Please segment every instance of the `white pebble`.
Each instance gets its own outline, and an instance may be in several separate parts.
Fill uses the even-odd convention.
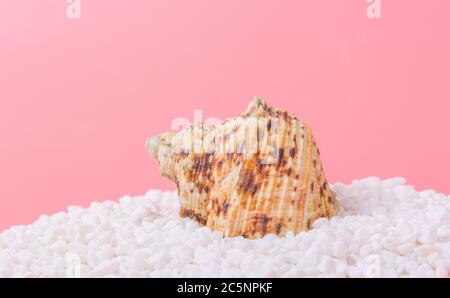
[[[370,244],[367,244],[363,245],[360,249],[359,253],[361,257],[365,257],[369,255],[372,251],[372,246]]]
[[[435,252],[440,252],[439,248],[438,248],[434,246],[428,245],[423,245],[425,246],[418,247],[416,250],[417,255],[422,257],[426,257],[431,254]]]
[[[450,242],[448,243],[446,243],[443,247],[442,252],[443,250],[443,255],[445,259],[450,260]]]
[[[438,222],[442,222],[447,217],[448,217],[449,212],[448,211],[445,207],[436,205],[432,205],[427,208],[427,215],[431,221],[432,220]]]
[[[413,232],[413,231],[410,225],[407,220],[403,219],[402,219],[397,223],[396,227],[396,231],[398,235],[403,236],[411,235]]]
[[[418,239],[420,243],[426,245],[430,245],[435,243],[437,239],[434,229],[429,228],[429,229],[424,230],[421,234]]]
[[[4,241],[5,243],[14,242],[12,241],[16,240],[16,235],[13,231],[9,230],[7,230],[2,233],[3,242]]]
[[[205,266],[213,262],[216,258],[216,257],[212,252],[207,249],[203,247],[197,247],[195,250],[194,256],[194,260],[200,265]]]
[[[71,205],[67,207],[67,209],[69,217],[74,218],[78,218],[82,216],[85,210],[83,207]]]
[[[447,242],[450,241],[450,225],[444,225],[446,226],[442,226],[437,229],[436,235],[439,241],[443,242]]]
[[[449,277],[449,273],[450,273],[445,266],[438,266],[435,271],[435,276],[439,278],[447,278]]]
[[[319,271],[324,274],[327,274],[333,272],[335,267],[334,266],[333,260],[328,256],[323,256],[321,259],[320,263],[318,266]]]
[[[65,232],[63,228],[59,226],[54,226],[47,229],[44,234],[43,237],[44,242],[48,245],[50,245],[54,242],[55,242],[58,237],[65,234]]]
[[[51,216],[51,222],[57,224],[61,224],[66,222],[67,220],[67,214],[64,212],[59,212]]]
[[[339,258],[343,258],[347,256],[348,252],[348,248],[347,243],[339,240],[333,244],[333,256]]]
[[[118,272],[119,266],[119,262],[115,259],[111,260],[107,260],[96,266],[90,274],[91,277],[99,277]]]
[[[397,178],[392,178],[381,181],[382,187],[387,189],[392,188],[399,185],[403,185],[404,184],[406,180],[404,178],[400,177],[395,177]]]
[[[411,243],[404,243],[406,244],[399,245],[397,248],[397,250],[399,254],[404,256],[409,254],[413,252],[414,248],[414,245]]]

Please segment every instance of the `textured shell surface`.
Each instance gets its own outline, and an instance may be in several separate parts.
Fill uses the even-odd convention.
[[[245,112],[216,126],[200,123],[196,123],[176,133],[170,132],[151,138],[147,142],[147,148],[158,162],[162,175],[176,183],[180,199],[180,216],[192,218],[213,230],[222,232],[225,237],[242,236],[249,238],[260,238],[270,233],[282,236],[289,231],[296,233],[310,229],[315,219],[322,217],[330,217],[337,213],[339,206],[334,193],[327,183],[320,158],[320,153],[309,126],[283,110],[269,107],[262,98],[256,97],[250,104]]]

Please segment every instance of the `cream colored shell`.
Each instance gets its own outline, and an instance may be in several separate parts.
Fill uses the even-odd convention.
[[[269,233],[284,235],[288,230],[296,233],[310,229],[313,221],[319,217],[332,217],[339,209],[334,192],[330,189],[323,171],[319,152],[310,127],[285,111],[269,107],[262,99],[257,97],[252,102],[245,113],[215,126],[197,123],[177,133],[166,133],[147,140],[147,148],[159,163],[162,175],[176,183],[181,201],[180,216],[192,218],[214,230],[221,231],[228,237],[241,235],[248,238],[259,238]]]

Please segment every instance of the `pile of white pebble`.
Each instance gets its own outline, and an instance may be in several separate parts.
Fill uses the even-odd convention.
[[[106,201],[101,203],[93,202],[89,208],[70,206],[67,211],[48,216],[43,214],[34,224],[26,226],[14,226],[0,234],[0,277],[272,277],[450,277],[450,197],[429,190],[418,192],[411,186],[404,185],[404,178],[396,178],[382,181],[374,176],[363,180],[356,180],[349,186],[337,183],[333,187],[344,210],[330,220],[322,218],[314,222],[312,230],[295,235],[291,232],[281,239],[271,234],[259,240],[250,240],[240,237],[223,239],[221,233],[211,231],[192,220],[179,218],[178,213],[179,206],[176,192],[150,190],[143,196],[136,197],[124,196],[118,202]]]

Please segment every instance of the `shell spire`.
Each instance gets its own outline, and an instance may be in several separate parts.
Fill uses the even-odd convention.
[[[249,238],[259,238],[270,233],[281,236],[290,231],[296,233],[310,229],[314,220],[321,217],[332,217],[340,209],[335,194],[328,185],[322,166],[319,152],[310,127],[285,111],[268,106],[263,98],[255,97],[244,113],[215,126],[197,123],[177,133],[169,132],[149,139],[146,144],[147,149],[159,163],[161,174],[176,183],[180,199],[180,216],[192,218],[214,230],[221,231],[226,237],[241,236]]]

